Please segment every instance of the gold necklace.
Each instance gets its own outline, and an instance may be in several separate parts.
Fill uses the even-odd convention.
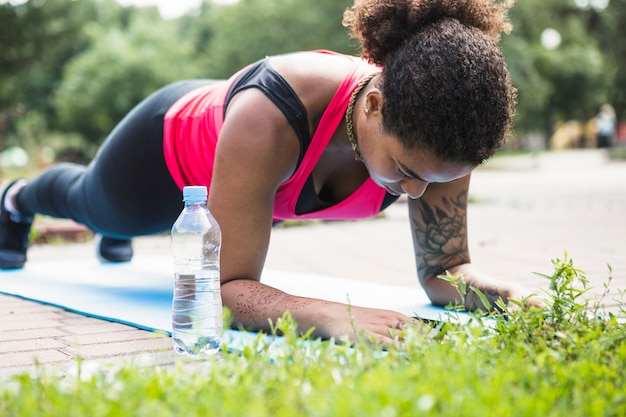
[[[354,131],[353,120],[353,113],[357,97],[361,90],[378,74],[374,73],[362,80],[353,92],[350,98],[349,104],[345,114],[346,121],[347,135],[349,141],[351,145],[353,151],[355,155],[355,160],[362,161],[362,157],[358,147]]]

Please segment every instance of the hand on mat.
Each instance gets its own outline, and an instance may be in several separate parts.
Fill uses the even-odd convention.
[[[399,342],[398,337],[403,330],[408,326],[414,325],[418,326],[422,324],[419,320],[390,310],[376,309],[350,306],[350,316],[336,315],[336,319],[328,322],[328,332],[333,335],[340,338],[347,336],[353,341],[359,341],[359,337],[364,336],[368,341],[371,337],[372,342],[387,345],[395,345]]]

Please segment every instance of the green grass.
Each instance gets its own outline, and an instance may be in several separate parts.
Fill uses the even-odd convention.
[[[469,326],[449,323],[404,330],[402,346],[385,348],[373,345],[365,339],[353,346],[297,336],[294,323],[288,314],[276,323],[276,331],[284,334],[279,343],[269,343],[261,336],[242,352],[226,353],[194,362],[180,360],[176,366],[152,367],[129,365],[80,374],[76,377],[60,376],[43,369],[34,377],[22,374],[0,390],[0,415],[5,416],[269,416],[464,416],[626,416],[626,333],[623,322],[626,312],[622,301],[616,314],[604,313],[598,304],[590,305],[585,299],[587,280],[567,256],[554,260],[554,272],[548,275],[550,290],[541,295],[547,306],[542,309],[511,309],[501,306],[505,313],[473,317]],[[455,284],[460,292],[475,290],[466,287],[461,278],[443,277]]]

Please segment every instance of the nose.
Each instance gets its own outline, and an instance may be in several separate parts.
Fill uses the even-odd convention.
[[[403,191],[412,199],[417,199],[421,197],[424,193],[429,183],[415,179],[410,179],[401,182],[400,185]]]

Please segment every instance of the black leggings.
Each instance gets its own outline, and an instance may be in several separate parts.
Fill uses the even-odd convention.
[[[105,236],[119,238],[125,238],[162,232],[170,229],[182,209],[182,194],[170,175],[165,162],[163,150],[163,120],[165,114],[172,104],[189,91],[213,82],[209,80],[191,80],[176,83],[163,88],[150,96],[139,104],[115,127],[88,166],[69,163],[61,163],[53,166],[31,181],[18,193],[16,202],[19,210],[25,214],[38,213],[55,217],[70,218]]]

